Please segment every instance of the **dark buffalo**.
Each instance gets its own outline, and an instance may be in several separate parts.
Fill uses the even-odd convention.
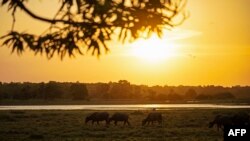
[[[107,112],[95,112],[91,114],[92,115],[87,116],[85,120],[85,124],[86,124],[90,121],[92,121],[92,124],[94,124],[94,122],[98,122],[97,123],[99,126],[99,122],[102,121],[106,121],[106,125],[108,123],[109,115]]]
[[[241,112],[230,116],[229,115],[225,116],[227,115],[219,115],[215,116],[214,120],[213,121],[209,123],[209,128],[211,128],[215,125],[217,125],[217,129],[219,130],[220,129],[224,129],[225,126],[234,126],[249,125],[250,120],[250,116],[246,113],[245,112]]]
[[[240,112],[232,116],[232,119],[233,125],[241,125],[239,126],[244,125],[249,125],[250,118],[248,114],[244,112]]]
[[[152,112],[154,113],[149,113],[147,117],[146,118],[142,120],[142,125],[144,126],[146,123],[148,126],[149,123],[153,124],[156,120],[159,124],[162,124],[162,114],[157,112]]]
[[[217,128],[218,132],[220,128],[221,129],[223,130],[225,126],[230,125],[232,125],[233,124],[232,119],[232,117],[231,116],[221,115],[217,115],[212,122],[209,123],[209,128],[211,128],[215,125],[217,125]]]
[[[124,126],[127,122],[128,125],[130,125],[129,120],[128,122],[129,116],[129,115],[125,113],[114,113],[110,119],[109,117],[109,123],[113,121],[114,121],[114,124],[117,125],[117,122],[121,121],[124,122]]]
[[[209,126],[207,127],[211,128],[215,125],[216,125],[218,130],[222,127],[221,120],[220,120],[222,115],[216,115],[213,121],[209,122]]]

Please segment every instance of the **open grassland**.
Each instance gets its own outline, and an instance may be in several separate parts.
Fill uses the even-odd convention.
[[[3,141],[32,140],[44,140],[59,141],[63,140],[68,141],[114,141],[118,140],[123,141],[123,140],[136,141],[205,141],[223,141],[223,135],[222,131],[218,132],[216,128],[208,128],[209,121],[213,120],[214,116],[218,114],[233,114],[240,111],[244,111],[250,114],[250,109],[181,109],[177,110],[160,111],[163,113],[164,121],[162,125],[157,124],[146,126],[141,126],[141,122],[147,115],[149,111],[122,111],[128,113],[129,113],[131,126],[125,126],[121,123],[116,126],[112,124],[107,127],[104,122],[99,125],[91,125],[91,123],[85,125],[84,120],[86,116],[94,111],[83,111],[79,110],[69,111],[62,111],[58,110],[52,111],[0,111],[0,140]],[[106,111],[111,114],[116,111]]]

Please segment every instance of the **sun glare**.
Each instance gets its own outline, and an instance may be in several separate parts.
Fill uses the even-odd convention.
[[[161,62],[169,58],[173,57],[177,55],[177,51],[173,43],[165,39],[161,39],[159,38],[155,35],[148,39],[139,39],[139,40],[132,43],[131,54],[136,57],[148,62]]]

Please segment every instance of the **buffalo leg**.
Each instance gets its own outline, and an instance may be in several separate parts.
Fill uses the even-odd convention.
[[[151,125],[153,125],[153,121],[150,121]]]
[[[130,124],[128,120],[126,121],[129,126],[130,126]]]

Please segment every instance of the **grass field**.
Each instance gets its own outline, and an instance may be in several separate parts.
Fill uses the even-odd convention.
[[[91,124],[85,125],[84,120],[86,116],[94,111],[82,111],[78,110],[70,111],[62,111],[58,110],[52,111],[0,111],[0,140],[3,141],[32,140],[44,140],[59,141],[63,140],[68,141],[103,141],[101,140],[110,141],[122,140],[137,141],[203,141],[223,141],[223,135],[222,131],[218,132],[216,128],[208,128],[209,121],[213,120],[213,117],[218,114],[232,114],[242,110],[250,113],[250,109],[182,109],[180,110],[176,110],[160,111],[163,113],[164,121],[162,126],[157,125],[141,126],[141,122],[147,115],[148,111],[122,111],[128,113],[129,113],[131,126],[125,126],[121,123],[117,126],[111,125],[107,128],[104,123],[92,126]],[[116,111],[107,111],[111,114]]]

